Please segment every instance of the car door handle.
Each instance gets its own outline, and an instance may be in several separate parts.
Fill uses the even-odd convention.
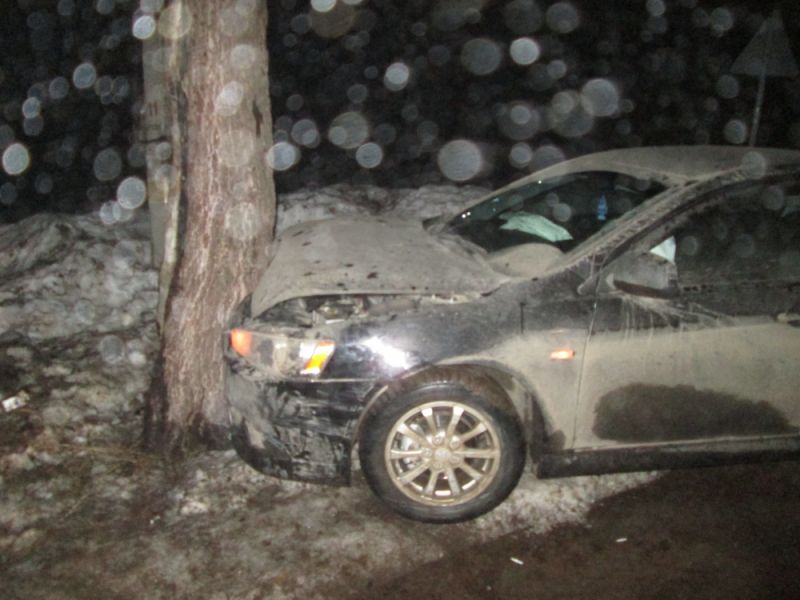
[[[800,314],[794,313],[785,312],[777,315],[776,319],[779,323],[786,324],[793,327],[800,327]]]

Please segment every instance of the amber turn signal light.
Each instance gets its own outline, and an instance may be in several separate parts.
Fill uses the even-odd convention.
[[[241,356],[249,356],[252,351],[252,334],[248,331],[240,329],[232,329],[229,336],[231,348]]]

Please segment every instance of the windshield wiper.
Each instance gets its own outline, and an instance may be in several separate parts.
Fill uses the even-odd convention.
[[[422,225],[424,230],[430,230],[434,228],[438,224],[445,221],[445,218],[449,216],[449,215],[442,214],[437,216],[427,218],[422,221]]]

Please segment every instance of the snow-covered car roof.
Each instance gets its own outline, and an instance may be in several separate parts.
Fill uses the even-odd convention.
[[[672,146],[625,148],[589,154],[547,167],[525,178],[516,181],[511,185],[515,186],[531,181],[557,176],[590,171],[609,171],[622,173],[634,177],[654,180],[668,186],[679,185],[692,181],[709,178],[747,166],[750,161],[765,162],[769,170],[785,165],[800,165],[800,151],[782,149],[729,146]]]

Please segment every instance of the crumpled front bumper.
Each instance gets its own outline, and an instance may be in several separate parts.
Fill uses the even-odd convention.
[[[251,377],[245,369],[237,369],[236,363],[226,365],[226,381],[225,390],[231,421],[231,440],[239,455],[252,466],[263,473],[286,479],[332,484],[347,485],[350,481],[352,440],[357,422],[363,408],[363,401],[372,386],[371,382],[274,382]]]

